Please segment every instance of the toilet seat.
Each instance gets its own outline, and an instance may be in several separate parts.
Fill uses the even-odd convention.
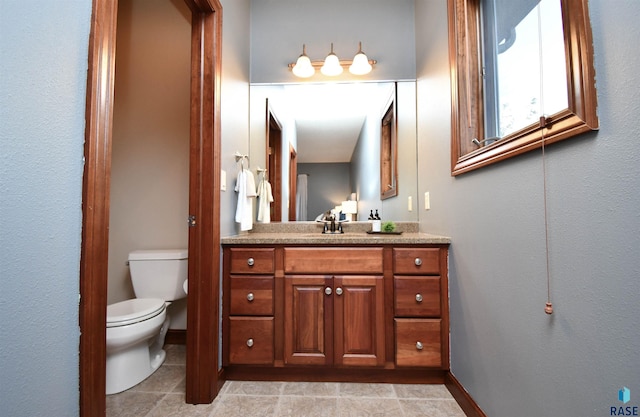
[[[124,326],[143,321],[156,316],[161,313],[165,308],[165,300],[154,298],[136,298],[115,303],[107,306],[107,328],[114,327]]]

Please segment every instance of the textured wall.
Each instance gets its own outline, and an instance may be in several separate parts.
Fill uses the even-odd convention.
[[[450,283],[452,371],[489,417],[609,416],[611,406],[618,406],[617,391],[625,385],[632,393],[631,405],[638,405],[637,394],[640,384],[637,320],[640,315],[639,258],[635,252],[640,245],[640,179],[640,148],[636,145],[640,130],[640,109],[634,87],[640,80],[636,70],[640,63],[635,44],[627,40],[639,38],[640,3],[634,0],[589,0],[594,42],[600,130],[547,148],[546,163],[547,175],[551,295],[556,313],[550,317],[543,312],[546,296],[546,281],[541,152],[537,151],[453,179],[450,175],[450,103],[445,0],[416,0],[418,91],[419,191],[431,191],[431,211],[420,213],[421,230],[451,235]]]
[[[86,76],[91,0],[63,1],[55,2],[36,0],[25,2],[8,0],[0,2],[0,226],[0,331],[2,335],[0,346],[0,406],[5,416],[73,416],[78,414],[78,349],[79,341],[78,312],[82,170]]]

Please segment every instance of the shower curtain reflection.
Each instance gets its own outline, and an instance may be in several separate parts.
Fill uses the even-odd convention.
[[[297,193],[296,198],[297,202],[296,209],[296,221],[307,221],[307,200],[308,174],[299,174],[297,177]]]

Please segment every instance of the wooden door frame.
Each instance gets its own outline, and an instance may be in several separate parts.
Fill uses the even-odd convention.
[[[186,401],[192,403],[210,403],[215,397],[222,382],[218,377],[218,296],[220,261],[219,252],[220,244],[219,223],[220,219],[219,176],[215,174],[220,172],[220,108],[222,8],[218,0],[185,0],[192,13],[190,177],[193,172],[191,164],[197,164],[199,174],[195,181],[199,188],[190,191],[190,209],[201,221],[189,231],[190,271],[198,271],[197,279],[189,279],[187,338],[187,367]],[[118,0],[93,0],[89,44],[85,126],[85,137],[82,206],[83,213],[79,287],[80,291],[79,315],[80,335],[79,370],[79,402],[80,416],[104,416],[106,411],[106,313],[107,299],[111,156],[117,18]],[[190,188],[195,182],[190,178]]]
[[[279,121],[270,105],[268,98],[266,101],[266,150],[267,170],[269,181],[272,186],[272,190],[274,201],[270,209],[271,211],[270,216],[272,222],[280,222],[282,219],[282,155],[282,125]]]
[[[297,221],[297,195],[296,197],[297,189],[297,153],[291,144],[289,146],[289,204],[288,215],[289,221]]]

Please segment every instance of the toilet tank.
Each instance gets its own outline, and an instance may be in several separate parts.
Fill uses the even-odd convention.
[[[128,257],[132,282],[136,298],[159,298],[169,302],[186,297],[183,284],[188,274],[188,251],[184,249],[177,249],[173,250],[137,250],[130,253]]]

